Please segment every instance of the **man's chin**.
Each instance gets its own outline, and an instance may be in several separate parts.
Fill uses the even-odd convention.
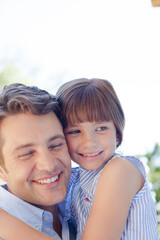
[[[64,201],[65,198],[67,193],[67,190],[62,190],[64,191],[58,191],[53,194],[54,195],[50,194],[51,195],[46,198],[44,196],[41,201],[39,203],[37,202],[36,204],[32,204],[42,209],[44,209],[49,208],[54,206],[52,205],[55,205],[63,201]]]

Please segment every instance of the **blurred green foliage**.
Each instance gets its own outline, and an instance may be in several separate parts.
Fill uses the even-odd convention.
[[[4,85],[7,85],[13,83],[23,83],[28,85],[30,84],[30,80],[23,76],[20,72],[15,66],[11,64],[7,64],[0,72],[0,89],[3,88]]]
[[[152,184],[151,190],[155,193],[156,205],[157,209],[157,213],[159,224],[158,226],[159,230],[159,236],[160,234],[160,146],[157,142],[154,147],[152,151],[147,153],[142,157],[145,157],[147,160],[147,165],[149,166],[150,170],[148,174],[149,183],[150,181]]]
[[[152,189],[156,194],[156,201],[159,202],[160,200],[160,146],[159,144],[155,144],[153,151],[150,152],[144,155],[144,157],[146,157],[148,161],[148,163],[147,163],[150,169],[150,171],[148,175],[149,180],[152,184]]]

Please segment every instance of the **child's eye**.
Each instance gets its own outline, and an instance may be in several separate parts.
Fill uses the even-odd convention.
[[[99,127],[95,130],[98,131],[104,131],[108,129],[107,127],[103,126],[101,127]]]
[[[72,135],[80,133],[80,130],[71,130],[67,132],[67,134]]]

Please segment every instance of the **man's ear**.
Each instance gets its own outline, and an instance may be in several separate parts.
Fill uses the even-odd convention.
[[[0,178],[5,182],[7,182],[8,178],[7,177],[7,172],[5,168],[3,168],[0,164]]]

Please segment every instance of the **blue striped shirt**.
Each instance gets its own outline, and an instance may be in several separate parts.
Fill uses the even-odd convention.
[[[156,212],[155,207],[147,181],[145,170],[142,163],[137,158],[133,157],[122,157],[133,163],[143,176],[145,181],[143,188],[135,195],[132,201],[129,212],[125,227],[122,235],[120,240],[158,240],[158,229]],[[96,186],[100,175],[103,168],[109,161],[99,168],[100,169],[90,171],[86,170],[81,167],[73,168],[72,171],[71,179],[69,184],[67,197],[70,202],[71,218],[77,228],[77,240],[80,240],[87,220],[91,209],[96,189]]]

